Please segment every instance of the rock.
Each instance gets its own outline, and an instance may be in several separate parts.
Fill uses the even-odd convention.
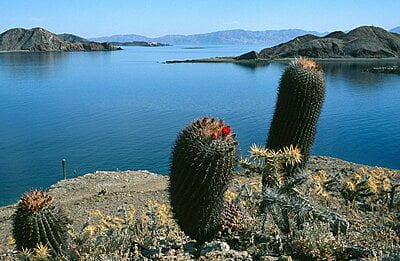
[[[218,251],[225,252],[230,250],[230,246],[227,243],[219,241],[214,241],[205,243],[200,251],[200,255],[203,256],[212,251]]]
[[[189,242],[185,244],[184,243],[183,249],[184,247],[185,252],[192,254],[195,254],[197,251],[196,247],[196,243],[194,242]]]
[[[235,59],[240,60],[253,60],[258,58],[258,53],[254,51],[249,51],[251,52],[248,52],[239,56],[235,57]]]
[[[381,73],[387,73],[400,74],[400,66],[384,66],[382,67],[374,67],[363,70],[366,72]]]
[[[219,251],[213,251],[208,253],[204,256],[200,256],[199,260],[227,260],[231,261],[238,260],[242,260],[240,261],[246,260],[248,261],[253,260],[251,256],[247,251],[240,251],[230,250],[225,252]]]
[[[358,258],[363,258],[367,257],[372,254],[371,251],[361,247],[355,246],[353,247],[349,246],[344,248],[343,251],[347,254],[353,259]]]

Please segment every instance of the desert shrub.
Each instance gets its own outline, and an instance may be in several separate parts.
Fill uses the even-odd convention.
[[[98,210],[93,213],[91,219],[87,225],[79,232],[70,231],[75,244],[74,257],[80,260],[96,260],[101,259],[114,260],[127,259],[141,260],[147,257],[160,255],[179,243],[186,240],[186,238],[174,222],[172,218],[169,205],[159,203],[155,201],[149,201],[144,208],[138,213],[134,207],[122,208],[122,214],[117,216],[107,215]]]
[[[303,229],[295,231],[294,232],[291,239],[288,244],[288,248],[292,256],[305,260],[327,260],[340,259],[340,256],[337,255],[341,253],[344,245],[342,241],[334,236],[326,224],[306,224]]]

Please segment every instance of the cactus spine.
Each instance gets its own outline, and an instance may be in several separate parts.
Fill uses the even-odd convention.
[[[231,178],[231,174],[237,161],[237,142],[230,128],[221,120],[206,117],[201,120],[196,120],[179,133],[172,154],[172,160],[170,168],[170,179],[169,190],[172,209],[175,219],[185,234],[201,243],[212,239],[220,229],[222,225],[221,216],[224,205],[224,194],[228,187]]]
[[[33,249],[40,243],[49,247],[54,255],[60,254],[65,247],[66,237],[66,226],[67,220],[62,213],[61,210],[52,204],[52,197],[44,191],[38,190],[32,190],[22,196],[21,200],[13,217],[13,233],[18,251],[19,250],[26,249]]]
[[[303,172],[307,162],[308,157],[310,153],[316,131],[318,119],[322,108],[325,94],[325,85],[323,73],[319,65],[307,58],[300,58],[294,60],[286,69],[281,77],[275,111],[269,132],[267,143],[267,148],[275,150],[292,145],[299,147],[303,158],[301,163],[286,168],[285,173],[289,176],[293,176],[294,174]]]

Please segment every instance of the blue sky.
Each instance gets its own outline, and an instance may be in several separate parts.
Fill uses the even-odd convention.
[[[337,30],[347,30],[362,25],[375,25],[390,29],[400,25],[400,1],[396,0],[303,0],[299,1],[289,0],[272,1],[262,0],[201,0],[195,1],[187,0],[61,0],[14,0],[10,1],[0,1],[0,32],[16,27],[30,28],[40,26],[57,33],[68,32],[87,37],[134,33],[153,37],[168,34],[185,34],[202,33],[221,30],[232,29],[260,30],[298,28],[323,32]]]

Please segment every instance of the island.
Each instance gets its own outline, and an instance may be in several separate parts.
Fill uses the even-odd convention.
[[[24,29],[22,28],[14,28],[0,34],[0,51],[7,52],[19,52],[23,51],[32,52],[67,51],[106,51],[121,50],[121,48],[115,46],[110,43],[105,42],[103,43],[89,41],[81,37],[70,34],[62,34],[58,35],[41,28]]]

